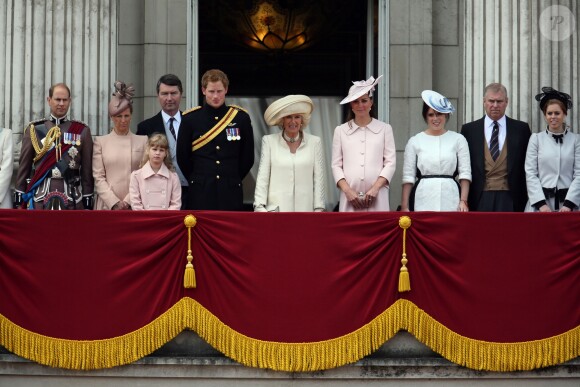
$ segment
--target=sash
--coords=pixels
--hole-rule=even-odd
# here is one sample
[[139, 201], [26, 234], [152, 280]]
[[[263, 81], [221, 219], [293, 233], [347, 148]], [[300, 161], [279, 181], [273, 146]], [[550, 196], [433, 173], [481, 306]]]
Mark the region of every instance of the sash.
[[[56, 144], [44, 157], [36, 168], [31, 180], [28, 184], [25, 192], [28, 193], [36, 186], [38, 186], [37, 182], [41, 182], [46, 177], [48, 172], [56, 165]], [[81, 134], [85, 126], [81, 122], [72, 121], [68, 133]], [[61, 147], [61, 153], [67, 152], [72, 145], [70, 144], [62, 144]]]
[[238, 111], [235, 107], [230, 107], [226, 114], [222, 118], [219, 122], [202, 136], [195, 140], [192, 144], [192, 152], [196, 151], [207, 144], [214, 139], [217, 135], [223, 131], [226, 127], [234, 118], [237, 115]]

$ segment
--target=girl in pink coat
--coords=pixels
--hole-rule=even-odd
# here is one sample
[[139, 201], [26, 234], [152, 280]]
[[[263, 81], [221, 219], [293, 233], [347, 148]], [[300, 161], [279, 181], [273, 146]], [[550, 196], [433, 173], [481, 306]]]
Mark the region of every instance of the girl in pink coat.
[[133, 210], [179, 210], [181, 206], [181, 185], [172, 163], [169, 153], [169, 145], [166, 135], [159, 133], [155, 133], [149, 138], [147, 143], [145, 155], [140, 169], [132, 172], [130, 184], [130, 194], [131, 206]]

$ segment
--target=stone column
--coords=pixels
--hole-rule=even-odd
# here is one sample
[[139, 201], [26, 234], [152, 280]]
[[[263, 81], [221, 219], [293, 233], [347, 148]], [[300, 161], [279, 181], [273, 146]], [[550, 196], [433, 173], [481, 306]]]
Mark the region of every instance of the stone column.
[[[22, 130], [29, 121], [46, 116], [49, 112], [46, 101], [50, 85], [63, 81], [71, 87], [72, 101], [70, 117], [85, 122], [91, 127], [93, 134], [99, 134], [110, 126], [107, 110], [116, 68], [117, 16], [117, 0], [66, 1], [62, 0], [27, 1], [7, 0], [0, 2], [0, 58], [0, 100], [0, 124], [13, 130], [16, 144], [20, 141]], [[18, 144], [15, 148], [18, 158], [20, 149]]]
[[[562, 0], [558, 1], [544, 0], [519, 1], [515, 0], [467, 0], [464, 5], [463, 72], [464, 92], [463, 105], [465, 113], [464, 121], [468, 122], [483, 117], [483, 92], [485, 85], [495, 81], [505, 85], [508, 90], [509, 103], [507, 113], [510, 117], [529, 122], [532, 132], [544, 127], [545, 123], [534, 97], [545, 86], [550, 86], [572, 95], [576, 107], [579, 94], [578, 73], [578, 48], [580, 36], [577, 27], [579, 12], [578, 3], [574, 0]], [[573, 131], [578, 132], [574, 109], [569, 111], [567, 122], [572, 126]]]
[[[401, 200], [401, 177], [403, 166], [403, 157], [406, 144], [410, 137], [424, 130], [426, 126], [421, 113], [422, 105], [421, 92], [426, 89], [436, 90], [446, 96], [460, 110], [458, 104], [461, 76], [461, 59], [459, 19], [460, 2], [456, 0], [389, 0], [389, 37], [390, 41], [389, 68], [389, 96], [390, 112], [388, 116], [394, 131], [397, 153], [397, 167], [391, 190], [391, 206], [394, 210]], [[459, 113], [452, 115], [445, 127], [449, 130], [458, 131]]]

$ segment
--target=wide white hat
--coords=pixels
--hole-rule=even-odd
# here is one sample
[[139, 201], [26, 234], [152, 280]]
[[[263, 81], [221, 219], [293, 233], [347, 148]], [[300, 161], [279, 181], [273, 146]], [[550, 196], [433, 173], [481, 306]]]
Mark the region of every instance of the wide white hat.
[[288, 95], [273, 102], [269, 105], [264, 114], [264, 118], [268, 126], [280, 126], [283, 118], [284, 117], [295, 114], [301, 114], [303, 117], [303, 128], [308, 125], [314, 106], [312, 101], [307, 95]]
[[375, 79], [372, 75], [368, 80], [353, 81], [353, 86], [350, 87], [349, 91], [348, 96], [343, 99], [339, 104], [344, 104], [353, 101], [357, 99], [363, 95], [368, 94], [372, 97], [375, 86], [378, 82], [382, 76], [382, 75]]
[[436, 111], [440, 113], [449, 114], [453, 113], [455, 110], [454, 106], [451, 103], [446, 97], [432, 90], [424, 90], [421, 94], [423, 101], [431, 108]]

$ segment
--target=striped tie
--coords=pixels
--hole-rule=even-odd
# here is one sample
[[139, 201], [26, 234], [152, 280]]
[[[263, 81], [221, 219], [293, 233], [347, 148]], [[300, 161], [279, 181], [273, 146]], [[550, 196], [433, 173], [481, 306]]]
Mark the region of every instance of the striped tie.
[[492, 157], [494, 161], [498, 158], [500, 152], [499, 149], [499, 143], [498, 139], [499, 131], [499, 126], [496, 120], [493, 123], [493, 128], [490, 143], [490, 152]]
[[174, 117], [171, 117], [169, 121], [169, 129], [174, 139], [176, 139], [176, 134], [174, 128], [173, 121], [174, 123], [175, 119]]

